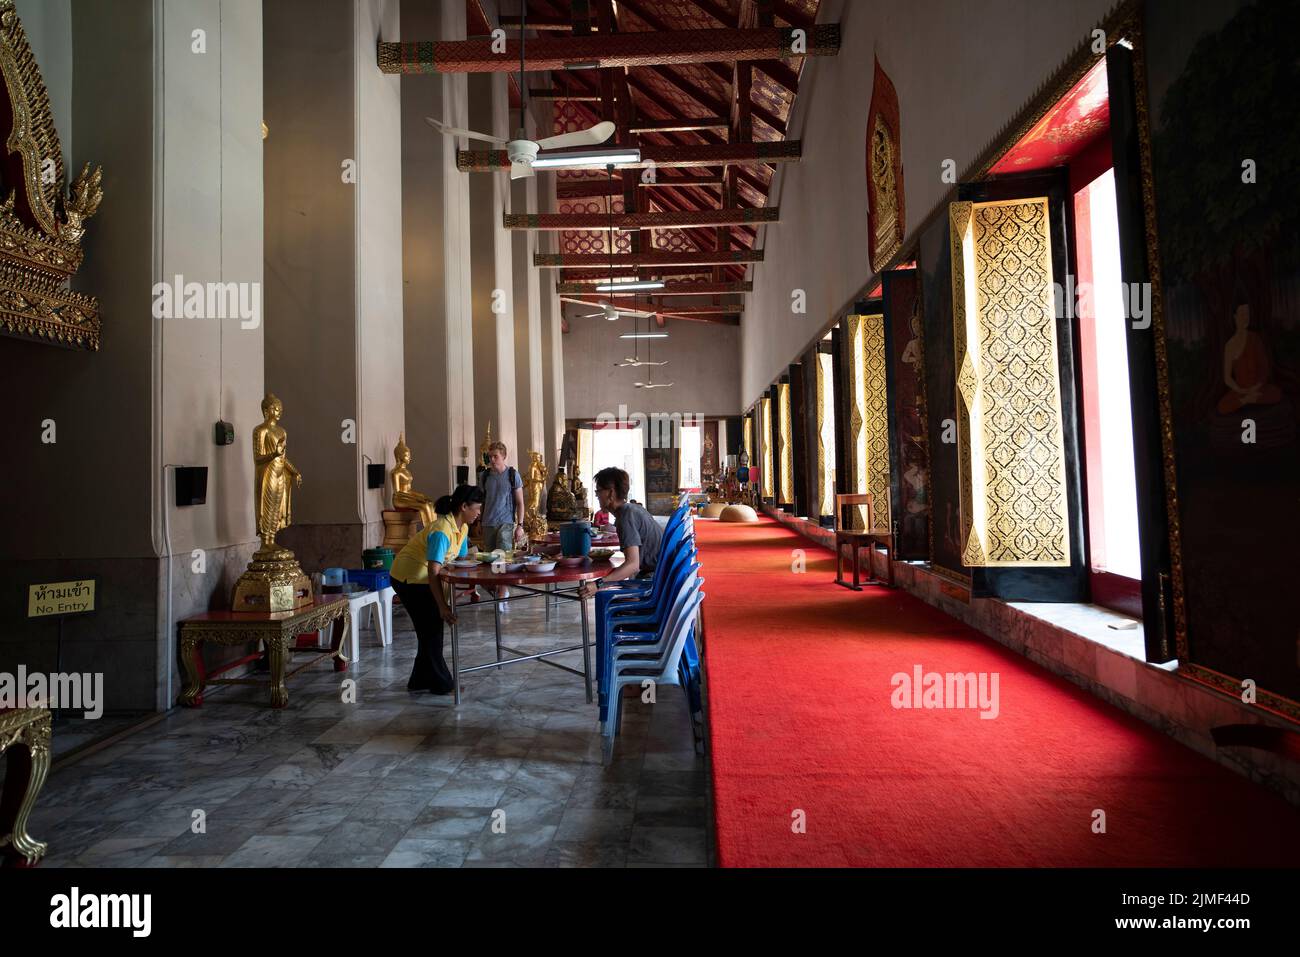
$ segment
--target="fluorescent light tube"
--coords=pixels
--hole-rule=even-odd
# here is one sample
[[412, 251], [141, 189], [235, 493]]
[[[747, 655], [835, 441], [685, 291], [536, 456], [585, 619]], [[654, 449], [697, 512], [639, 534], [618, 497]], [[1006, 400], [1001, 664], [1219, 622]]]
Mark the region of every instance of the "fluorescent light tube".
[[641, 158], [639, 147], [638, 149], [607, 149], [600, 151], [561, 151], [539, 155], [532, 163], [533, 168], [555, 168], [614, 165], [639, 162]]
[[665, 287], [665, 282], [661, 280], [646, 280], [642, 281], [612, 282], [598, 283], [594, 288], [599, 292], [617, 292], [625, 290], [650, 290], [661, 289]]
[[637, 333], [633, 334], [623, 334], [618, 337], [621, 339], [634, 339], [667, 338], [669, 334], [665, 333]]

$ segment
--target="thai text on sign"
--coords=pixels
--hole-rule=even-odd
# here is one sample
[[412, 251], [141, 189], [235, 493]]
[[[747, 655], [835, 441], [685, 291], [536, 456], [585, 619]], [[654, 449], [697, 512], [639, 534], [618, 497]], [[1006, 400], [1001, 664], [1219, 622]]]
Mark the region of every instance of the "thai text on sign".
[[96, 582], [92, 580], [77, 580], [29, 585], [28, 618], [86, 613], [95, 610], [95, 588]]

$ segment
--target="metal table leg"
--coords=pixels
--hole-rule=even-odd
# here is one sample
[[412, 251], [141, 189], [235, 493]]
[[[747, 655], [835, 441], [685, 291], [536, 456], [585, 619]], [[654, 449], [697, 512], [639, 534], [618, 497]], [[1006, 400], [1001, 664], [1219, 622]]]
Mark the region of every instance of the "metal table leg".
[[[455, 690], [455, 704], [460, 706], [460, 625], [459, 621], [451, 625], [451, 683]], [[456, 585], [451, 584], [451, 615], [460, 618], [456, 613]]]
[[[496, 654], [497, 660], [499, 663], [502, 659], [501, 626], [501, 611], [500, 613], [501, 600], [498, 595], [494, 601], [494, 619]], [[500, 666], [498, 666], [498, 671], [500, 670]]]
[[589, 633], [588, 599], [579, 598], [581, 613], [583, 654], [583, 671], [587, 703], [592, 703], [593, 699], [591, 676], [591, 650]]

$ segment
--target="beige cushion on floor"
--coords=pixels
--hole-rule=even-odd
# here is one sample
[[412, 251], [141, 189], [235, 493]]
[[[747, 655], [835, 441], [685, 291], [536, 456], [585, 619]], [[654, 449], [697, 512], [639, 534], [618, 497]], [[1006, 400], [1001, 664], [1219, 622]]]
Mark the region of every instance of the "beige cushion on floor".
[[728, 522], [757, 522], [758, 518], [753, 508], [747, 505], [739, 504], [733, 504], [724, 508], [719, 516], [719, 521]]
[[718, 518], [724, 510], [728, 507], [726, 503], [708, 503], [703, 510], [702, 517], [714, 519]]

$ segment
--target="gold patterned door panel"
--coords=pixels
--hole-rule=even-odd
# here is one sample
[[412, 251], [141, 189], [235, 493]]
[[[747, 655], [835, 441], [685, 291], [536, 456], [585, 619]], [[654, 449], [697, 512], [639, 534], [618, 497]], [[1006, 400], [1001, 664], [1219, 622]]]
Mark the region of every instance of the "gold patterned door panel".
[[833, 386], [833, 356], [826, 352], [817, 352], [816, 357], [816, 398], [818, 433], [817, 440], [816, 487], [817, 517], [834, 515], [835, 477], [835, 408]]
[[792, 417], [790, 387], [788, 381], [777, 384], [779, 451], [780, 460], [779, 493], [778, 505], [794, 504], [793, 483], [794, 466], [793, 453]]
[[774, 497], [774, 486], [772, 470], [773, 460], [771, 417], [772, 413], [770, 396], [764, 395], [760, 404], [760, 437], [763, 459], [760, 473], [761, 493], [763, 498], [768, 499]]
[[1064, 440], [1047, 197], [991, 202], [958, 202], [950, 205], [954, 345], [963, 563], [968, 566], [1070, 566], [1071, 558]]
[[[847, 316], [851, 368], [849, 396], [850, 414], [849, 431], [854, 492], [872, 493], [875, 513], [875, 525], [878, 529], [890, 527], [889, 500], [890, 479], [888, 401], [885, 339], [883, 314]], [[866, 522], [866, 508], [859, 505], [851, 510], [853, 529], [864, 529]]]

